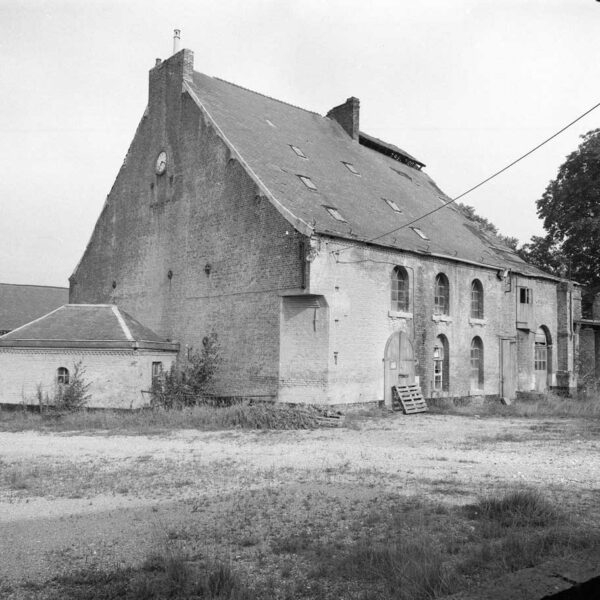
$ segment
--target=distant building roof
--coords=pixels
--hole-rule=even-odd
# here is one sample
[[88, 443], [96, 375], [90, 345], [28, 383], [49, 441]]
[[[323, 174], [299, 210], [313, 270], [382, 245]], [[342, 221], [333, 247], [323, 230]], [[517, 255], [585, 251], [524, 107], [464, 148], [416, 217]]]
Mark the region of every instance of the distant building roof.
[[[399, 228], [450, 200], [421, 168], [423, 163], [398, 147], [361, 132], [356, 142], [337, 121], [204, 74], [193, 72], [192, 78], [183, 82], [192, 97], [207, 114], [219, 132], [281, 213], [300, 231], [309, 236], [313, 232], [360, 242], [372, 242], [383, 246], [491, 266], [500, 269], [511, 268], [522, 274], [557, 279], [524, 261], [512, 250], [499, 241], [479, 232], [453, 205], [418, 221], [417, 225], [427, 239], [418, 235], [409, 227]], [[392, 201], [400, 210], [392, 209]]]
[[165, 340], [141, 324], [131, 316], [114, 305], [100, 304], [67, 304], [5, 335], [0, 337], [0, 347], [17, 347], [104, 348], [136, 348], [178, 351], [178, 344]]
[[10, 284], [0, 283], [0, 331], [10, 331], [35, 319], [68, 302], [69, 290], [64, 287]]

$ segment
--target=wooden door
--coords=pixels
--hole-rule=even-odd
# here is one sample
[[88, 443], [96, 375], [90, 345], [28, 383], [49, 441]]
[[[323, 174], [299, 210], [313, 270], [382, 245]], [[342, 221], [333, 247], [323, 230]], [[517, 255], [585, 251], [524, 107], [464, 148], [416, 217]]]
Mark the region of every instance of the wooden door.
[[395, 385], [405, 385], [415, 383], [415, 365], [413, 348], [412, 344], [407, 335], [403, 332], [394, 332], [389, 338], [386, 344], [384, 359], [384, 399], [386, 405], [391, 405], [392, 401], [392, 387]]
[[501, 396], [509, 400], [514, 400], [516, 397], [516, 380], [517, 376], [516, 359], [516, 341], [508, 339], [502, 339], [501, 342]]

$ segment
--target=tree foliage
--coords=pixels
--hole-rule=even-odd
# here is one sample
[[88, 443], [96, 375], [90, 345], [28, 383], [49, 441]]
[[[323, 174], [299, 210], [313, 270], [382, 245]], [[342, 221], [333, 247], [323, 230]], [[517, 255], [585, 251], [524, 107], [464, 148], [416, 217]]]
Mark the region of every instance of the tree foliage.
[[500, 233], [497, 227], [491, 222], [487, 218], [483, 217], [476, 213], [474, 207], [461, 203], [457, 203], [456, 205], [460, 212], [469, 220], [478, 226], [483, 231], [494, 236], [510, 248], [516, 251], [518, 244], [518, 238], [506, 236]]
[[[549, 183], [541, 199], [536, 202], [538, 216], [542, 219], [547, 234], [542, 244], [536, 251], [536, 259], [565, 270], [571, 278], [588, 287], [589, 293], [593, 294], [600, 290], [600, 128], [589, 132], [582, 136], [583, 140], [575, 151], [571, 153], [560, 167], [556, 178]], [[534, 243], [534, 238], [529, 246]]]

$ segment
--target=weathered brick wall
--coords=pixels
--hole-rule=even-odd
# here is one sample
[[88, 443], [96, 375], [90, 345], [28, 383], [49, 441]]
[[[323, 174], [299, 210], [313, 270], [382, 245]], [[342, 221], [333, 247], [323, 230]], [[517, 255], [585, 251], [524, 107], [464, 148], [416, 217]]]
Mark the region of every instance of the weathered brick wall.
[[[448, 395], [461, 396], [480, 393], [491, 395], [500, 394], [500, 339], [505, 338], [515, 339], [517, 285], [527, 285], [533, 289], [536, 326], [546, 326], [554, 340], [557, 332], [556, 315], [557, 305], [556, 286], [553, 282], [513, 276], [503, 280], [498, 279], [497, 270], [462, 264], [432, 257], [424, 257], [389, 250], [355, 246], [336, 257], [335, 251], [349, 244], [331, 239], [322, 241], [319, 254], [311, 265], [310, 292], [324, 295], [330, 305], [330, 323], [331, 331], [328, 364], [330, 372], [328, 401], [334, 403], [379, 400], [383, 398], [384, 350], [389, 336], [396, 330], [405, 331], [414, 341], [417, 374], [426, 396], [432, 395], [433, 367], [433, 349], [438, 335], [443, 334], [448, 338], [450, 354], [450, 383]], [[411, 315], [396, 315], [390, 312], [391, 274], [395, 265], [405, 266], [410, 276]], [[484, 385], [482, 390], [471, 387], [470, 342], [476, 336], [481, 337], [484, 349]], [[439, 318], [433, 315], [435, 277], [442, 271], [450, 282], [450, 316]], [[520, 389], [528, 390], [533, 388], [533, 338], [520, 344], [520, 355], [524, 362], [519, 377]], [[484, 292], [484, 320], [471, 320], [471, 283], [476, 277], [482, 283]], [[556, 372], [556, 355], [554, 351], [552, 372]]]
[[[151, 71], [149, 109], [140, 123], [124, 164], [109, 195], [89, 245], [72, 279], [71, 302], [113, 302], [164, 337], [182, 342], [182, 352], [189, 346], [200, 347], [206, 334], [217, 333], [223, 358], [216, 380], [216, 391], [224, 395], [275, 396], [278, 382], [281, 294], [286, 290], [301, 291], [303, 262], [300, 256], [301, 238], [264, 197], [193, 100], [182, 89], [182, 80], [186, 75], [184, 60], [188, 54], [186, 50]], [[161, 150], [167, 151], [168, 161], [165, 175], [155, 174], [155, 160]]]
[[80, 361], [85, 370], [83, 380], [90, 385], [88, 392], [91, 396], [86, 406], [109, 408], [136, 408], [149, 402], [149, 395], [141, 393], [150, 389], [152, 374], [152, 362], [162, 362], [164, 370], [168, 370], [175, 358], [175, 353], [167, 353], [143, 351], [101, 351], [49, 349], [34, 349], [2, 348], [0, 352], [0, 403], [38, 405], [37, 388], [41, 386], [42, 391], [52, 397], [56, 391], [57, 371], [59, 367], [66, 367], [72, 376], [74, 365]]

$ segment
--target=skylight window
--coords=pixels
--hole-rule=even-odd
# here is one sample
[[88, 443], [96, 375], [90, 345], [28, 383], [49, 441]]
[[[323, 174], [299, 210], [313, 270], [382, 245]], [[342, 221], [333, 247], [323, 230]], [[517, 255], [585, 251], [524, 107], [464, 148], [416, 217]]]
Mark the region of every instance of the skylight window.
[[290, 145], [290, 148], [294, 151], [296, 155], [304, 159], [307, 159], [307, 157], [300, 148], [297, 147], [293, 145]]
[[395, 202], [394, 200], [391, 200], [384, 198], [383, 199], [389, 207], [396, 212], [401, 213], [402, 213], [402, 211]]
[[341, 222], [347, 222], [344, 218], [340, 213], [335, 207], [325, 206], [324, 207], [333, 218]]
[[411, 227], [411, 228], [418, 236], [424, 240], [429, 240], [428, 236], [419, 228], [417, 227]]
[[298, 175], [299, 178], [306, 187], [312, 191], [316, 191], [317, 189], [316, 185], [315, 185], [309, 177]]
[[360, 176], [360, 174], [353, 164], [346, 162], [342, 161], [342, 165], [343, 163], [349, 171], [354, 174]]

